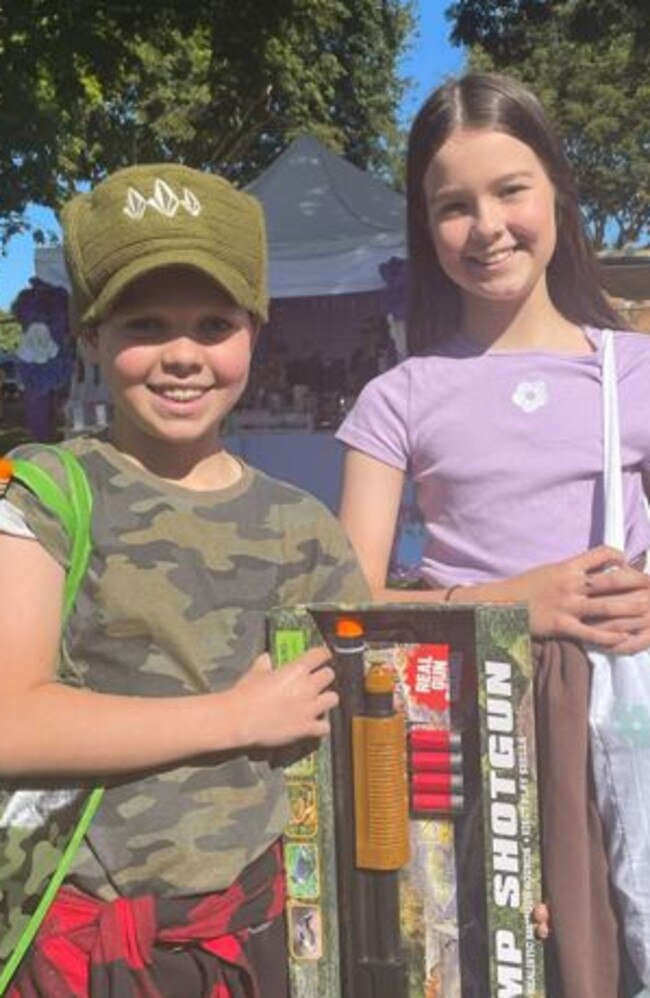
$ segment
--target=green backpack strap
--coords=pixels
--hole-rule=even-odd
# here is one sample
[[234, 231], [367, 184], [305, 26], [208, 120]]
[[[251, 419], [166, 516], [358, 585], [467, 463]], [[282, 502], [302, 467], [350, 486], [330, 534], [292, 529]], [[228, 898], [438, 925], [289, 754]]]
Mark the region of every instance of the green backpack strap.
[[[11, 477], [25, 485], [61, 522], [72, 541], [70, 564], [65, 581], [63, 623], [67, 620], [72, 610], [82, 581], [86, 572], [91, 551], [91, 530], [92, 494], [84, 470], [72, 453], [52, 445], [51, 450], [63, 464], [67, 478], [67, 493], [42, 468], [26, 460], [18, 459], [10, 461]], [[75, 829], [45, 890], [0, 975], [0, 996], [4, 993], [38, 930], [69, 870], [75, 855], [103, 798], [104, 787], [95, 787], [84, 801]]]
[[66, 494], [46, 471], [31, 462], [19, 459], [12, 461], [12, 477], [26, 486], [60, 520], [72, 542], [70, 565], [65, 581], [64, 598], [64, 622], [66, 621], [74, 605], [79, 588], [86, 571], [91, 550], [91, 536], [92, 494], [84, 471], [77, 459], [69, 451], [52, 446], [51, 451], [56, 454], [66, 470], [68, 490]]

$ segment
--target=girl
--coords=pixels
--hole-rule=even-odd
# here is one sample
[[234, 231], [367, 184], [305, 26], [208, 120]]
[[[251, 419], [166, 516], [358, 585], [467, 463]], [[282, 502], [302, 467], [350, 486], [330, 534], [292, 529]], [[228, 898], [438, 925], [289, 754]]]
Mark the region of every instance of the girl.
[[[579, 641], [630, 653], [650, 645], [650, 580], [636, 566], [650, 543], [650, 528], [642, 513], [643, 477], [650, 464], [650, 417], [645, 404], [650, 380], [650, 345], [644, 337], [623, 330], [617, 337], [627, 521], [626, 553], [598, 545], [603, 532], [601, 401], [601, 330], [622, 324], [599, 288], [595, 262], [583, 231], [575, 189], [561, 147], [535, 97], [512, 79], [472, 72], [437, 89], [420, 110], [411, 129], [408, 158], [409, 360], [369, 383], [337, 435], [347, 444], [341, 516], [376, 598], [414, 601], [528, 601], [535, 647], [545, 875], [554, 930], [548, 952], [549, 994], [578, 998], [614, 998], [625, 989], [616, 915], [589, 774], [587, 724], [589, 669]], [[397, 592], [387, 588], [386, 576], [405, 475], [413, 480], [428, 534], [421, 570], [423, 591]]]

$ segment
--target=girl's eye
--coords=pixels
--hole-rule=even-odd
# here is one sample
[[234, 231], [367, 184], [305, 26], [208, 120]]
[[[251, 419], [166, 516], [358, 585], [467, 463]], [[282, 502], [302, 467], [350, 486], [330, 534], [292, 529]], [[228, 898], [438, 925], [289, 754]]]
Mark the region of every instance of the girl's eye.
[[506, 198], [511, 197], [515, 197], [519, 194], [527, 190], [529, 188], [523, 184], [511, 184], [502, 189], [501, 195]]
[[464, 213], [467, 209], [466, 203], [459, 201], [451, 201], [441, 204], [437, 209], [437, 214], [439, 218], [446, 218], [456, 216]]

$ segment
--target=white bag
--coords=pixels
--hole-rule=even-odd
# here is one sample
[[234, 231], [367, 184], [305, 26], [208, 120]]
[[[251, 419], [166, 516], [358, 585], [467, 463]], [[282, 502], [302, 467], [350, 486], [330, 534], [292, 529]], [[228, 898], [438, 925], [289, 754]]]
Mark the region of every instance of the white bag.
[[[590, 647], [586, 649], [592, 666], [592, 675], [589, 714], [590, 738], [597, 800], [606, 835], [611, 875], [623, 922], [623, 935], [633, 966], [645, 987], [650, 989], [650, 650], [631, 655], [618, 655]], [[625, 536], [617, 382], [613, 333], [606, 331], [603, 337], [603, 370], [605, 529], [604, 542], [620, 550], [625, 549]]]

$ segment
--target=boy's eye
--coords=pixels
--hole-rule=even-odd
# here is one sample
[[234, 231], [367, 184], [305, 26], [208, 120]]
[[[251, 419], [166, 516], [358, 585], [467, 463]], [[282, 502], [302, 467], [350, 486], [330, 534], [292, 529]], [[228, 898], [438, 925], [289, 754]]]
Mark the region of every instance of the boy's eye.
[[216, 316], [211, 318], [203, 320], [200, 324], [199, 329], [199, 333], [203, 339], [210, 340], [216, 340], [225, 338], [232, 332], [233, 328], [232, 322], [225, 318]]
[[[127, 319], [122, 325], [122, 331], [129, 339], [153, 341], [163, 340], [173, 335], [175, 330], [161, 318], [154, 316], [136, 316]], [[221, 316], [215, 316], [202, 319], [193, 329], [187, 329], [187, 335], [195, 335], [197, 339], [209, 342], [220, 340], [230, 335], [233, 329], [233, 322]]]
[[140, 316], [127, 320], [124, 324], [123, 328], [125, 333], [134, 339], [141, 338], [161, 338], [165, 333], [164, 324], [154, 317]]

